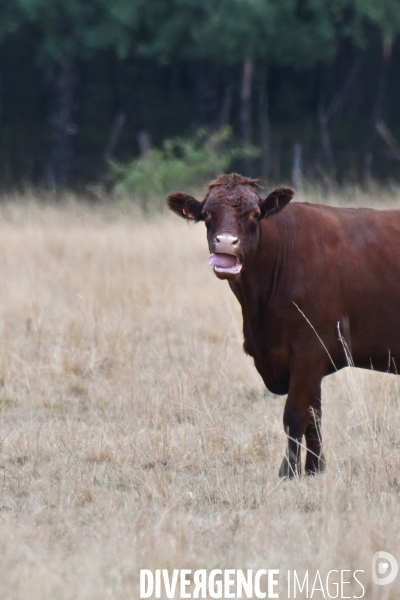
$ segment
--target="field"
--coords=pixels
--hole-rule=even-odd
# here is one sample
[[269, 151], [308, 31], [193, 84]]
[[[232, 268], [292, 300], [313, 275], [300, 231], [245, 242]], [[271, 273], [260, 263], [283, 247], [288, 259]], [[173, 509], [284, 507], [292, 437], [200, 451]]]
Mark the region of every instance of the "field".
[[[283, 483], [277, 476], [285, 445], [282, 418], [284, 399], [267, 393], [250, 359], [243, 354], [240, 307], [226, 283], [217, 280], [210, 269], [203, 225], [191, 226], [165, 212], [146, 220], [127, 205], [91, 206], [69, 198], [60, 206], [40, 203], [27, 194], [21, 199], [6, 198], [0, 209], [0, 600], [136, 600], [139, 596], [139, 569], [280, 569], [280, 598], [286, 598], [285, 585], [287, 570], [320, 572], [323, 582], [329, 569], [365, 570], [359, 577], [365, 588], [365, 598], [400, 598], [400, 578], [388, 587], [372, 584], [371, 555], [383, 549], [400, 558], [400, 443], [399, 378], [347, 368], [323, 381], [323, 433], [328, 466], [326, 475]], [[346, 203], [377, 204], [377, 198], [349, 193]], [[353, 583], [344, 588], [348, 596], [360, 596], [361, 588]], [[380, 200], [400, 206], [399, 191]], [[324, 199], [334, 204], [346, 200], [338, 196]], [[321, 591], [311, 597], [324, 598]]]

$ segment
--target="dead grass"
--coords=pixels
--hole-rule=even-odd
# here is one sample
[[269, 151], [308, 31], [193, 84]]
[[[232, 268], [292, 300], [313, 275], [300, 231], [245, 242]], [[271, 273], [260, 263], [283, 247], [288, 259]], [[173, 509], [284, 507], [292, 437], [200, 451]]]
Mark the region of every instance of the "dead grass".
[[[190, 227], [167, 214], [147, 221], [125, 207], [88, 208], [71, 200], [62, 207], [42, 206], [27, 198], [5, 203], [0, 214], [0, 600], [86, 600], [138, 598], [139, 569], [174, 568], [271, 568], [304, 570], [365, 569], [361, 579], [366, 588], [366, 598], [399, 598], [400, 582], [377, 590], [371, 580], [371, 557], [378, 549], [391, 552], [400, 559], [400, 387], [396, 377], [348, 369], [324, 380], [324, 436], [328, 466], [327, 475], [283, 484], [277, 477], [285, 443], [281, 422], [284, 399], [266, 393], [250, 359], [243, 355], [240, 308], [227, 285], [217, 280], [209, 269], [203, 226]], [[370, 201], [359, 194], [360, 203]]]

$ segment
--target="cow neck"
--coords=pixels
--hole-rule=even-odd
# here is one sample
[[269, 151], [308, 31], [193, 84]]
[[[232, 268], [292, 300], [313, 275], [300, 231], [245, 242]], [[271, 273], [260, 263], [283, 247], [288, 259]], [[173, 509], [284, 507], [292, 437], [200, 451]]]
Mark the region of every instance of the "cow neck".
[[267, 318], [268, 308], [272, 303], [281, 273], [283, 258], [287, 253], [288, 249], [285, 244], [284, 225], [279, 214], [260, 223], [260, 239], [255, 257], [250, 265], [244, 269], [241, 275], [231, 286], [232, 290], [241, 304], [243, 317], [243, 323], [246, 351], [253, 356], [262, 340], [258, 338], [263, 336], [263, 324]]
[[237, 282], [237, 286], [241, 297], [246, 298], [248, 304], [254, 300], [261, 301], [264, 308], [270, 304], [273, 298], [281, 268], [283, 256], [287, 253], [287, 248], [285, 248], [285, 242], [286, 236], [283, 235], [283, 223], [280, 215], [278, 215], [260, 222], [260, 237], [256, 254], [251, 264], [245, 269]]

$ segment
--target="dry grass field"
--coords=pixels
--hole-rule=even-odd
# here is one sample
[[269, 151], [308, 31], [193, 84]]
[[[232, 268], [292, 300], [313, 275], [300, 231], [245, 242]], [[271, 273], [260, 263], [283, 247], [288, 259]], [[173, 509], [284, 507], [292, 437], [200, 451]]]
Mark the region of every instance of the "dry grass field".
[[[226, 283], [217, 280], [208, 264], [208, 254], [203, 224], [192, 226], [165, 213], [147, 220], [122, 205], [92, 207], [70, 200], [61, 205], [40, 204], [28, 195], [22, 199], [5, 199], [0, 214], [0, 600], [136, 600], [139, 596], [139, 569], [269, 569], [280, 569], [282, 585], [288, 569], [326, 573], [331, 569], [365, 570], [359, 577], [365, 587], [365, 598], [399, 599], [400, 579], [385, 587], [372, 584], [371, 557], [378, 550], [390, 551], [400, 560], [400, 380], [393, 376], [347, 368], [323, 381], [323, 431], [328, 466], [326, 475], [283, 483], [277, 476], [285, 445], [282, 418], [284, 399], [267, 393], [249, 357], [243, 354], [240, 307]], [[347, 195], [347, 202], [378, 203], [356, 191]], [[382, 199], [400, 205], [400, 192]], [[325, 202], [341, 202], [340, 197], [325, 198]], [[284, 585], [280, 587], [280, 598], [287, 598]], [[358, 585], [349, 595], [361, 593]], [[319, 591], [312, 598], [324, 598]]]

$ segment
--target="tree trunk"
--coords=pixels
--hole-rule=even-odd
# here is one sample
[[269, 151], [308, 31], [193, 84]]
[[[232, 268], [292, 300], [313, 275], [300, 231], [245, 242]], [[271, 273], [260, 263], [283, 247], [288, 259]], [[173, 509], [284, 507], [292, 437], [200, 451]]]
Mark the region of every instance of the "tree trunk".
[[222, 129], [228, 127], [230, 119], [230, 115], [232, 103], [232, 84], [228, 83], [225, 88], [224, 94], [223, 96], [221, 109], [219, 121], [219, 128]]
[[218, 93], [217, 86], [218, 78], [215, 65], [205, 61], [201, 61], [195, 66], [196, 87], [197, 121], [199, 126], [205, 126], [210, 128], [214, 128], [216, 123], [216, 116], [218, 104]]
[[116, 149], [119, 140], [121, 135], [122, 130], [126, 121], [126, 114], [121, 111], [115, 117], [113, 122], [109, 139], [105, 150], [103, 155], [105, 163], [108, 163], [112, 158]]
[[[241, 104], [240, 115], [243, 143], [245, 148], [250, 146], [252, 142], [252, 128], [251, 109], [252, 91], [253, 69], [253, 62], [250, 58], [246, 58], [243, 64], [242, 79], [240, 97]], [[245, 174], [249, 176], [251, 169], [251, 158], [247, 156], [244, 160], [244, 166]]]
[[336, 177], [336, 169], [329, 127], [330, 122], [334, 117], [339, 115], [342, 110], [350, 91], [362, 65], [362, 58], [358, 52], [350, 70], [343, 82], [342, 86], [333, 97], [326, 107], [321, 95], [318, 107], [318, 115], [321, 133], [321, 142], [324, 166], [329, 179], [333, 181]]
[[272, 160], [271, 137], [271, 131], [269, 117], [269, 107], [267, 85], [268, 66], [263, 65], [261, 70], [259, 94], [259, 122], [262, 154], [261, 159], [261, 175], [264, 180], [268, 181], [271, 174]]
[[75, 166], [75, 139], [78, 129], [76, 122], [77, 110], [77, 94], [79, 78], [77, 65], [69, 68], [57, 65], [52, 83], [53, 85], [49, 123], [50, 123], [50, 145], [47, 180], [48, 187], [63, 186], [68, 186], [71, 182]]
[[382, 115], [384, 102], [387, 77], [390, 64], [391, 53], [392, 47], [392, 43], [385, 43], [384, 41], [382, 48], [382, 53], [380, 73], [374, 101], [371, 113], [371, 119], [369, 133], [369, 138], [367, 142], [363, 165], [363, 184], [367, 186], [371, 179], [372, 172], [373, 148], [377, 132], [378, 125], [382, 119]]
[[302, 193], [303, 173], [303, 162], [302, 157], [303, 151], [302, 153], [303, 148], [301, 143], [295, 143], [293, 147], [293, 156], [292, 179], [293, 185], [298, 193]]
[[318, 110], [318, 115], [319, 119], [321, 134], [321, 141], [323, 156], [323, 161], [328, 179], [332, 181], [335, 180], [336, 175], [336, 171], [334, 157], [332, 147], [330, 134], [328, 125], [329, 121], [328, 116], [321, 103]]
[[141, 130], [137, 135], [138, 142], [141, 156], [145, 157], [151, 152], [152, 144], [150, 132], [146, 130]]

